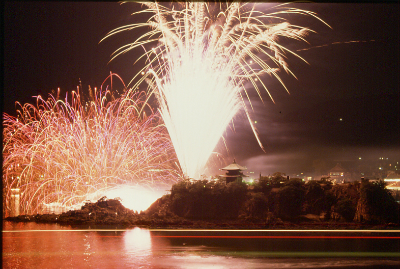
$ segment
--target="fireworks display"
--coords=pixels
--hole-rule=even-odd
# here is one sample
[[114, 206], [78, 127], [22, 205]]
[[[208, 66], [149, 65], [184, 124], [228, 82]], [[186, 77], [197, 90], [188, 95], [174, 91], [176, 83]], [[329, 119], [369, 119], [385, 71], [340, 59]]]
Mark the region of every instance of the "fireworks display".
[[3, 204], [8, 211], [13, 206], [10, 200], [14, 189], [19, 189], [21, 214], [40, 213], [45, 205], [55, 204], [65, 207], [76, 205], [96, 194], [100, 195], [123, 184], [153, 188], [159, 185], [171, 185], [178, 177], [175, 169], [173, 148], [159, 114], [153, 112], [146, 102], [146, 95], [129, 91], [118, 98], [114, 98], [110, 90], [94, 89], [86, 103], [82, 100], [78, 87], [78, 92], [67, 93], [64, 101], [52, 95], [46, 100], [39, 96], [37, 97], [37, 105], [25, 104], [18, 111], [18, 117], [3, 114]]
[[[145, 52], [140, 58], [147, 59], [146, 66], [132, 79], [139, 84], [145, 80], [149, 83], [149, 90], [157, 96], [160, 111], [174, 146], [182, 170], [186, 177], [198, 178], [226, 128], [238, 111], [244, 112], [261, 147], [262, 146], [249, 114], [250, 109], [246, 107], [245, 100], [249, 100], [246, 89], [254, 88], [260, 97], [263, 90], [269, 91], [261, 79], [265, 74], [277, 79], [284, 85], [278, 74], [279, 69], [293, 75], [289, 69], [285, 59], [288, 54], [302, 58], [285, 47], [281, 41], [290, 40], [305, 41], [304, 38], [311, 30], [305, 27], [290, 24], [284, 17], [288, 15], [307, 15], [319, 19], [313, 12], [287, 7], [283, 4], [275, 6], [274, 12], [266, 13], [259, 11], [256, 4], [242, 4], [235, 2], [225, 4], [192, 2], [172, 3], [163, 6], [158, 3], [144, 2], [146, 8], [133, 14], [152, 14], [147, 22], [131, 24], [113, 30], [105, 38], [124, 31], [145, 27], [150, 29], [133, 42], [118, 49], [114, 54], [113, 58], [137, 47], [145, 47]], [[154, 46], [148, 49], [147, 45]]]
[[[36, 105], [29, 104], [21, 105], [17, 117], [3, 114], [3, 207], [10, 212], [13, 203], [19, 203], [22, 214], [40, 213], [44, 206], [53, 204], [68, 207], [81, 203], [86, 199], [118, 189], [121, 185], [142, 186], [170, 185], [182, 176], [189, 178], [199, 178], [228, 125], [239, 111], [245, 114], [261, 147], [256, 129], [250, 117], [251, 104], [247, 90], [254, 89], [261, 99], [264, 90], [271, 96], [262, 79], [267, 75], [276, 79], [285, 87], [279, 75], [280, 69], [292, 74], [286, 62], [287, 54], [303, 59], [283, 45], [292, 40], [303, 41], [310, 29], [289, 23], [284, 17], [294, 14], [311, 16], [320, 19], [312, 12], [288, 7], [282, 4], [276, 5], [272, 13], [261, 12], [256, 4], [182, 2], [163, 5], [145, 1], [146, 8], [135, 13], [150, 15], [147, 21], [124, 26], [111, 31], [105, 38], [123, 31], [146, 27], [147, 31], [130, 44], [123, 46], [114, 53], [113, 58], [140, 46], [146, 51], [138, 58], [146, 61], [131, 81], [134, 90], [146, 80], [150, 90], [146, 94], [128, 90], [117, 99], [109, 89], [89, 89], [89, 98], [84, 102], [81, 88], [66, 95], [64, 100], [52, 95], [46, 100], [38, 96]], [[147, 102], [153, 93], [158, 101], [158, 112], [154, 113]], [[175, 155], [179, 162], [180, 172], [175, 161]]]

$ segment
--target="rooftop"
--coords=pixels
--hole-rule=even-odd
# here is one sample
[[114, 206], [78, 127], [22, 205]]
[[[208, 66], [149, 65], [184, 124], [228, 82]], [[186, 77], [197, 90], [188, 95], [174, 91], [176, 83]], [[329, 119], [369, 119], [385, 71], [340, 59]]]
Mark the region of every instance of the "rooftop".
[[247, 170], [247, 168], [236, 163], [235, 158], [233, 162], [233, 163], [221, 169], [224, 170]]

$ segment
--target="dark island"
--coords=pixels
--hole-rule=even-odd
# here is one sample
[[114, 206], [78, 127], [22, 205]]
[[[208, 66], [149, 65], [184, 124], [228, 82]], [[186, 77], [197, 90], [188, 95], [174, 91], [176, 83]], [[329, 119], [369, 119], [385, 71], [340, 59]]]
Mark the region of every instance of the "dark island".
[[21, 215], [16, 217], [7, 217], [7, 221], [21, 222], [56, 223], [68, 225], [116, 225], [124, 227], [173, 228], [224, 229], [392, 229], [400, 227], [400, 207], [392, 195], [385, 187], [384, 181], [372, 182], [366, 181], [334, 185], [327, 179], [305, 183], [299, 179], [287, 179], [278, 173], [272, 178], [262, 178], [257, 182], [251, 185], [238, 181], [227, 183], [222, 180], [198, 180], [194, 181], [184, 180], [172, 186], [170, 193], [158, 199], [145, 212], [136, 212], [124, 207], [118, 199], [109, 199], [103, 197], [94, 203], [87, 203], [79, 210], [70, 211], [60, 214]]

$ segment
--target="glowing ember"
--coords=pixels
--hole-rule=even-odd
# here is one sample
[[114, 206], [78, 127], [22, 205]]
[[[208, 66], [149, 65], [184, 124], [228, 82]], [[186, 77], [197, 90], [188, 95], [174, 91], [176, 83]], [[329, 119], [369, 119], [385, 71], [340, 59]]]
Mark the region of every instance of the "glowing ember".
[[178, 179], [174, 165], [174, 154], [170, 140], [158, 114], [152, 112], [151, 108], [145, 104], [146, 96], [129, 91], [120, 98], [114, 99], [110, 91], [96, 90], [91, 95], [92, 99], [83, 104], [79, 93], [72, 92], [71, 97], [67, 94], [64, 101], [52, 96], [47, 100], [37, 97], [37, 105], [26, 104], [20, 108], [18, 118], [3, 114], [3, 204], [8, 212], [12, 207], [10, 198], [12, 189], [19, 187], [21, 214], [39, 213], [44, 209], [54, 207], [70, 207], [85, 201], [90, 194], [97, 193], [101, 194], [116, 186], [123, 184], [138, 184], [142, 186], [170, 185]]
[[162, 116], [171, 138], [182, 170], [187, 177], [198, 178], [227, 126], [239, 110], [244, 110], [259, 143], [262, 147], [244, 101], [247, 95], [245, 86], [249, 84], [260, 94], [260, 89], [268, 90], [260, 77], [265, 74], [275, 77], [283, 84], [277, 73], [281, 68], [291, 74], [284, 59], [286, 53], [300, 57], [279, 43], [283, 39], [302, 40], [310, 30], [301, 26], [291, 24], [284, 19], [285, 15], [292, 14], [309, 15], [317, 18], [313, 12], [278, 5], [275, 12], [267, 14], [256, 10], [256, 4], [226, 3], [228, 4], [191, 2], [175, 3], [165, 6], [158, 3], [143, 2], [147, 9], [136, 13], [149, 13], [154, 14], [147, 22], [128, 25], [113, 30], [105, 38], [120, 32], [148, 26], [151, 30], [142, 35], [133, 43], [122, 47], [115, 52], [114, 58], [134, 48], [151, 43], [157, 43], [141, 57], [148, 59], [147, 65], [133, 78], [141, 77], [136, 85], [147, 79], [151, 90], [157, 96]]

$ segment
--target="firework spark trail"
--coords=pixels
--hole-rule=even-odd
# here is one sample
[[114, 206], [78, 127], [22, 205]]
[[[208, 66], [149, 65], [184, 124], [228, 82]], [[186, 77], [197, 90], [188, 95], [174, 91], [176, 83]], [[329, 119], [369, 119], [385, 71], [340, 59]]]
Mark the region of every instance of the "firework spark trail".
[[[133, 14], [146, 13], [153, 14], [147, 22], [133, 24], [117, 28], [109, 33], [105, 38], [124, 31], [148, 26], [150, 30], [131, 43], [120, 48], [114, 53], [112, 59], [137, 47], [143, 47], [147, 44], [154, 44], [153, 48], [148, 50], [138, 59], [147, 58], [147, 64], [131, 81], [138, 80], [137, 85], [147, 79], [152, 92], [157, 96], [162, 116], [172, 140], [182, 171], [187, 177], [194, 178], [199, 176], [227, 126], [239, 110], [243, 110], [260, 145], [262, 147], [255, 128], [250, 118], [249, 111], [244, 102], [248, 97], [245, 86], [251, 84], [261, 98], [261, 89], [266, 90], [272, 99], [266, 86], [260, 78], [266, 74], [279, 80], [284, 85], [278, 74], [281, 69], [293, 75], [285, 62], [286, 54], [292, 54], [305, 60], [279, 43], [283, 39], [305, 41], [304, 38], [311, 30], [301, 26], [290, 24], [284, 17], [289, 14], [306, 15], [319, 19], [313, 12], [287, 7], [283, 4], [276, 6], [276, 11], [267, 14], [256, 10], [256, 4], [242, 4], [234, 2], [225, 4], [192, 2], [174, 3], [167, 7], [158, 3], [144, 2], [147, 8]], [[139, 74], [145, 74], [141, 79]]]
[[333, 45], [346, 44], [363, 43], [368, 43], [377, 41], [375, 40], [354, 40], [352, 41], [339, 41], [331, 43], [315, 46], [314, 46], [307, 48], [298, 49], [295, 51], [306, 51], [311, 49], [327, 47]]
[[[154, 113], [145, 103], [145, 95], [129, 91], [121, 97], [113, 100], [110, 90], [99, 91], [95, 88], [94, 99], [81, 106], [80, 94], [73, 92], [70, 97], [67, 92], [64, 102], [51, 96], [47, 101], [37, 96], [37, 105], [25, 104], [18, 112], [18, 118], [3, 114], [3, 197], [6, 207], [9, 207], [11, 188], [19, 188], [21, 192], [21, 208], [23, 213], [28, 214], [40, 212], [40, 207], [45, 204], [56, 203], [65, 206], [71, 206], [86, 200], [88, 195], [108, 190], [120, 184], [135, 184], [152, 187], [158, 184], [171, 185], [178, 177], [172, 165], [174, 154], [171, 142], [158, 114]], [[150, 110], [150, 114], [146, 116], [145, 110]]]

